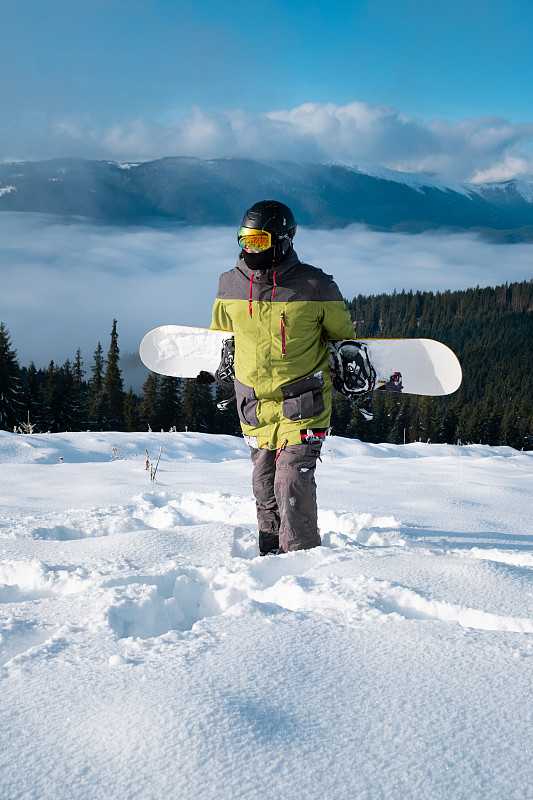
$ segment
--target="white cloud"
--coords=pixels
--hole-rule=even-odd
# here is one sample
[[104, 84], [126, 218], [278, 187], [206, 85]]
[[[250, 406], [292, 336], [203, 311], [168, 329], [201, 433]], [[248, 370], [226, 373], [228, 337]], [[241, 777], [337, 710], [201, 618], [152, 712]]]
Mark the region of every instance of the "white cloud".
[[518, 157], [509, 153], [504, 155], [501, 159], [485, 168], [478, 169], [473, 176], [471, 182], [475, 184], [506, 181], [518, 177], [531, 177], [531, 163], [525, 158]]
[[74, 118], [56, 119], [39, 143], [19, 137], [15, 143], [0, 135], [0, 150], [5, 157], [34, 159], [55, 156], [76, 156], [130, 161], [149, 160], [171, 155], [197, 156], [201, 158], [238, 157], [262, 160], [289, 160], [378, 165], [397, 170], [428, 175], [441, 180], [455, 182], [496, 180], [514, 177], [533, 179], [533, 124], [514, 124], [500, 117], [465, 119], [455, 123], [439, 119], [427, 121], [408, 116], [389, 106], [353, 102], [344, 106], [328, 103], [307, 103], [292, 109], [254, 113], [238, 110], [212, 111], [194, 107], [184, 116], [158, 121], [140, 118], [127, 121], [116, 121], [104, 128], [97, 128], [86, 121]]
[[[143, 335], [154, 326], [170, 323], [208, 326], [219, 273], [233, 267], [238, 253], [234, 228], [118, 228], [79, 224], [63, 225], [54, 218], [39, 214], [0, 213], [0, 254], [2, 293], [0, 320], [7, 324], [21, 364], [47, 365], [52, 358], [61, 363], [81, 348], [87, 368], [99, 340], [106, 350], [113, 317], [118, 319], [121, 351], [135, 352]], [[324, 231], [299, 228], [295, 244], [300, 258], [333, 274], [345, 297], [406, 289], [435, 290], [458, 289], [529, 279], [531, 275], [531, 244], [492, 245], [471, 234], [421, 234], [416, 236], [374, 232], [356, 225], [340, 230]]]

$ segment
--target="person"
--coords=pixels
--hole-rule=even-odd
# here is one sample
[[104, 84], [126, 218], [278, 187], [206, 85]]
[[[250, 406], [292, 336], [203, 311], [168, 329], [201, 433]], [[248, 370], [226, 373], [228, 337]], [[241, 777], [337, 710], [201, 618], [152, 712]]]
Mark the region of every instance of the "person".
[[249, 446], [253, 463], [252, 484], [256, 505], [261, 555], [313, 548], [321, 544], [317, 521], [315, 470], [323, 441], [330, 424], [332, 382], [328, 366], [329, 350], [328, 339], [354, 338], [354, 331], [348, 310], [333, 278], [316, 267], [300, 262], [292, 244], [297, 225], [291, 209], [279, 201], [267, 200], [256, 203], [245, 212], [237, 237], [241, 250], [235, 268], [221, 275], [212, 313], [211, 329], [234, 332], [234, 363], [237, 410], [245, 440]]

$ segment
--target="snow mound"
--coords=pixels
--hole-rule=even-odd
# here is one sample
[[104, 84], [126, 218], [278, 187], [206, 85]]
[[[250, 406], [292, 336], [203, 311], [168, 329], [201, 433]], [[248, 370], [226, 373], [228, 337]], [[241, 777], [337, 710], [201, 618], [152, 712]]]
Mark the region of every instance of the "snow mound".
[[146, 450], [154, 462], [162, 448], [162, 460], [204, 461], [209, 463], [247, 457], [248, 449], [243, 440], [224, 435], [213, 436], [195, 433], [106, 433], [71, 433], [20, 435], [0, 430], [0, 463], [23, 464], [93, 463], [129, 459], [138, 459], [140, 463], [146, 461]]

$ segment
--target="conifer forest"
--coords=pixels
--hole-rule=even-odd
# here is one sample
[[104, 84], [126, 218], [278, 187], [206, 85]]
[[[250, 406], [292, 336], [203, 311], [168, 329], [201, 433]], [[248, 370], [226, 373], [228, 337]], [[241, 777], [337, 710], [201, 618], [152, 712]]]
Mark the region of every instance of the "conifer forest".
[[[375, 392], [372, 402], [373, 420], [366, 420], [344, 396], [334, 392], [331, 427], [334, 434], [371, 442], [405, 443], [419, 441], [438, 443], [504, 445], [533, 450], [533, 280], [494, 287], [442, 292], [404, 292], [356, 297], [348, 303], [357, 338], [433, 338], [446, 344], [457, 354], [463, 369], [463, 385], [451, 396], [436, 398]], [[149, 373], [139, 397], [125, 385], [120, 367], [118, 323], [113, 319], [108, 349], [98, 342], [89, 362], [79, 350], [61, 366], [51, 361], [47, 369], [37, 369], [34, 364], [20, 365], [8, 328], [0, 322], [0, 429], [23, 433], [92, 430], [96, 431], [191, 430], [212, 433], [241, 434], [234, 403], [225, 411], [218, 410], [217, 403], [228, 396], [227, 390]]]

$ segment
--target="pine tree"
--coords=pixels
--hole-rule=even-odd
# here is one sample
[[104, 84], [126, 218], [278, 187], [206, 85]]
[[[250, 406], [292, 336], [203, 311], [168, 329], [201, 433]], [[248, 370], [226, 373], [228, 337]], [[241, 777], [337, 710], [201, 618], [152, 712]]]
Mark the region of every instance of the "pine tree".
[[520, 448], [523, 449], [529, 450], [533, 448], [533, 402], [531, 397], [526, 397], [521, 401], [518, 413], [519, 419]]
[[142, 396], [139, 409], [139, 419], [143, 429], [157, 430], [161, 429], [160, 420], [159, 395], [159, 376], [153, 372], [149, 374], [142, 388]]
[[[80, 349], [78, 348], [75, 361], [71, 368], [68, 377], [68, 394], [69, 418], [70, 430], [83, 430], [87, 428], [88, 420], [88, 413], [87, 402], [83, 379], [84, 372]], [[64, 378], [67, 379], [66, 373]], [[70, 369], [70, 362], [68, 362]]]
[[125, 430], [131, 432], [139, 431], [141, 427], [139, 411], [139, 405], [136, 396], [134, 395], [132, 387], [130, 387], [129, 392], [126, 394], [124, 402], [124, 408]]
[[482, 433], [483, 429], [482, 422], [482, 404], [478, 402], [470, 402], [463, 406], [458, 422], [457, 429], [457, 436], [462, 444], [475, 444], [482, 443]]
[[89, 382], [87, 401], [88, 403], [88, 415], [91, 426], [97, 430], [102, 430], [104, 418], [103, 399], [102, 391], [103, 387], [104, 364], [103, 349], [99, 341], [94, 354], [94, 363], [92, 369], [92, 376]]
[[119, 365], [119, 353], [117, 327], [117, 320], [115, 319], [113, 323], [110, 346], [107, 358], [107, 363], [102, 385], [102, 396], [104, 420], [104, 429], [122, 431], [124, 427], [124, 394], [122, 377]]
[[210, 385], [197, 385], [194, 379], [186, 379], [184, 389], [182, 403], [182, 426], [189, 430], [203, 432], [214, 432], [214, 423], [215, 405]]
[[27, 369], [23, 368], [22, 373], [22, 405], [25, 417], [23, 423], [34, 425], [36, 433], [44, 430], [46, 426], [45, 421], [46, 421], [45, 400], [39, 376], [34, 363], [32, 361]]
[[159, 423], [161, 428], [168, 431], [172, 428], [177, 428], [180, 426], [181, 406], [181, 381], [177, 378], [169, 376], [162, 376], [160, 380], [158, 396], [159, 416]]
[[442, 432], [442, 441], [451, 444], [456, 444], [458, 439], [458, 423], [461, 412], [462, 405], [459, 399], [455, 398], [445, 409], [443, 413]]
[[74, 368], [68, 358], [63, 366], [55, 372], [54, 378], [56, 383], [57, 405], [56, 425], [60, 431], [76, 431], [84, 428], [86, 423], [82, 393], [82, 384], [79, 378], [79, 372], [81, 368], [81, 362]]
[[505, 445], [519, 449], [521, 446], [520, 427], [519, 404], [517, 399], [507, 406], [503, 415], [502, 430], [502, 438]]
[[418, 405], [418, 413], [417, 418], [418, 430], [415, 434], [415, 438], [418, 438], [426, 442], [436, 442], [440, 440], [440, 435], [442, 427], [442, 415], [439, 406], [434, 398], [424, 396], [420, 398]]
[[49, 365], [47, 373], [46, 382], [44, 391], [46, 404], [46, 429], [53, 433], [60, 432], [62, 423], [63, 412], [61, 390], [59, 378], [59, 371], [52, 360]]
[[0, 429], [12, 430], [19, 421], [22, 413], [20, 371], [16, 355], [16, 351], [12, 349], [9, 333], [4, 323], [0, 323]]
[[372, 409], [374, 413], [373, 419], [369, 422], [362, 417], [360, 413], [358, 415], [362, 420], [363, 430], [366, 430], [367, 424], [371, 431], [371, 438], [366, 439], [376, 443], [386, 442], [388, 438], [389, 421], [386, 404], [386, 397], [382, 395], [378, 395], [373, 404]]
[[80, 349], [78, 348], [75, 361], [73, 367], [74, 387], [76, 399], [78, 406], [79, 424], [86, 428], [88, 418], [87, 395], [85, 388], [84, 379], [85, 372], [83, 369], [83, 363]]
[[392, 424], [388, 436], [387, 441], [396, 444], [408, 443], [408, 433], [410, 425], [411, 411], [410, 397], [408, 395], [404, 396], [392, 393], [389, 403], [390, 410], [390, 420]]
[[503, 410], [500, 404], [491, 397], [488, 397], [483, 404], [481, 411], [480, 430], [480, 439], [482, 443], [494, 446], [501, 444], [501, 431], [503, 415]]

